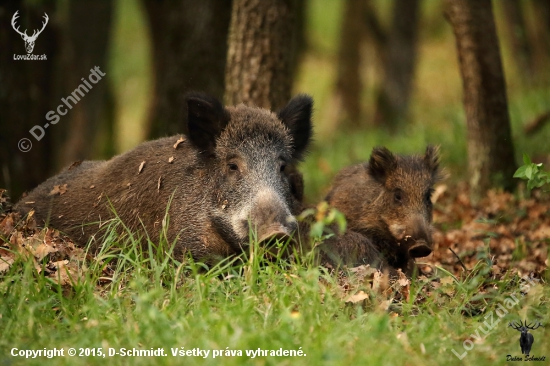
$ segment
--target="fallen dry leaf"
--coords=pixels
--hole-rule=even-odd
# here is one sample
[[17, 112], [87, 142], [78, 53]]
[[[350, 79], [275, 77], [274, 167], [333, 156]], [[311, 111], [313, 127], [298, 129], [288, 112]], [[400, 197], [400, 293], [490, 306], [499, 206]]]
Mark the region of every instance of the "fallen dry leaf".
[[66, 266], [69, 262], [69, 260], [60, 260], [62, 261], [51, 262], [50, 265], [51, 267], [56, 269], [60, 269]]
[[393, 300], [394, 299], [387, 299], [389, 300], [380, 301], [377, 307], [378, 310], [383, 312], [387, 312]]
[[401, 295], [404, 300], [408, 302], [409, 301], [410, 291], [410, 286], [411, 282], [401, 270], [398, 270], [398, 279], [395, 281], [394, 286], [396, 291]]
[[97, 198], [97, 200], [95, 204], [94, 203], [93, 207], [97, 207], [100, 203], [103, 197], [103, 191]]
[[397, 284], [401, 287], [409, 286], [410, 284], [410, 280], [400, 271], [399, 270], [400, 276], [398, 280], [397, 279]]
[[384, 279], [382, 273], [378, 271], [377, 271], [373, 273], [372, 282], [372, 287], [373, 291], [378, 292], [383, 292], [387, 287], [387, 283]]
[[83, 160], [81, 160], [73, 162], [69, 167], [68, 170], [69, 171], [81, 165], [82, 161]]
[[176, 148], [177, 150], [178, 145], [186, 140], [185, 139], [184, 137], [180, 137], [173, 146], [175, 150]]
[[62, 184], [64, 185], [54, 185], [53, 189], [50, 191], [49, 195], [63, 195], [67, 190], [67, 184]]
[[1, 255], [0, 258], [0, 273], [4, 273], [5, 272], [10, 268], [14, 261], [14, 258], [3, 255]]
[[46, 245], [48, 244], [40, 243], [35, 249], [31, 246], [27, 246], [27, 247], [37, 260], [41, 260], [48, 255], [48, 254], [57, 252], [57, 249], [54, 248], [50, 245]]
[[351, 295], [346, 298], [345, 302], [356, 303], [363, 301], [363, 300], [368, 299], [369, 295], [367, 294], [363, 291], [359, 291], [359, 292], [353, 295]]

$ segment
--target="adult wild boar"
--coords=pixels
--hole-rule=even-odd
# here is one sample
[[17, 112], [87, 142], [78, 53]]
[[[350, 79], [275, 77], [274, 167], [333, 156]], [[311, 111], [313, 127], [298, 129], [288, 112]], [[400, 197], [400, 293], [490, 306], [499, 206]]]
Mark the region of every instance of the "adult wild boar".
[[368, 162], [343, 169], [336, 177], [332, 187], [326, 198], [330, 205], [338, 209], [346, 216], [349, 229], [364, 236], [355, 241], [350, 250], [345, 242], [340, 241], [338, 251], [353, 257], [354, 251], [360, 254], [350, 261], [361, 261], [361, 255], [373, 257], [372, 243], [390, 267], [400, 269], [409, 274], [413, 271], [414, 258], [428, 256], [432, 250], [432, 196], [434, 183], [440, 179], [438, 147], [428, 146], [424, 155], [404, 156], [395, 155], [383, 147], [374, 148]]
[[[241, 105], [225, 108], [214, 98], [199, 93], [187, 96], [188, 120], [184, 127], [186, 138], [178, 141], [179, 136], [163, 138], [141, 144], [135, 149], [106, 161], [86, 161], [65, 171], [41, 184], [16, 205], [16, 210], [26, 213], [33, 209], [38, 222], [43, 222], [66, 233], [82, 246], [113, 216], [111, 204], [122, 221], [132, 230], [144, 227], [151, 238], [158, 238], [166, 211], [169, 215], [167, 237], [171, 244], [175, 242], [174, 254], [180, 259], [185, 252], [190, 252], [195, 259], [206, 260], [241, 252], [249, 243], [249, 232], [255, 231], [260, 242], [292, 235], [297, 226], [293, 211], [296, 207], [287, 170], [303, 156], [312, 136], [311, 116], [313, 99], [305, 95], [295, 97], [277, 114], [267, 110]], [[97, 249], [101, 241], [92, 239], [92, 250]]]

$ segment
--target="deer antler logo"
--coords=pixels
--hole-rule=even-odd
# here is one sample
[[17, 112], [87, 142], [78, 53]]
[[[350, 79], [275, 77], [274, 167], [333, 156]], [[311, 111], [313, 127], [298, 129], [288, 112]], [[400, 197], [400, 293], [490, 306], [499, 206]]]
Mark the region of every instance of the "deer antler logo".
[[13, 15], [11, 23], [14, 30], [21, 35], [25, 43], [25, 46], [27, 53], [32, 53], [36, 40], [38, 36], [44, 29], [47, 24], [49, 19], [45, 12], [44, 16], [45, 21], [42, 24], [42, 28], [38, 31], [34, 29], [32, 36], [28, 36], [26, 33], [26, 29], [24, 32], [19, 31], [19, 26], [16, 27], [16, 20], [19, 16], [17, 10], [16, 13]]
[[520, 339], [520, 345], [522, 353], [528, 356], [531, 350], [532, 345], [534, 341], [534, 336], [527, 331], [531, 330], [535, 330], [542, 325], [539, 321], [536, 325], [528, 324], [526, 320], [524, 323], [520, 321], [519, 323], [514, 323], [510, 322], [509, 325], [512, 328], [521, 332]]

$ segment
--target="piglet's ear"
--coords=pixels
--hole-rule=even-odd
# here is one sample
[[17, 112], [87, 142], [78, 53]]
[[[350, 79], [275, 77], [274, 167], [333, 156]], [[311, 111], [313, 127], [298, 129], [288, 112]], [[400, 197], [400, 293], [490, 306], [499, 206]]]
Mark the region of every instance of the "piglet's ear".
[[439, 147], [431, 145], [428, 145], [424, 156], [424, 161], [427, 166], [431, 171], [435, 172], [438, 170], [439, 166]]
[[188, 109], [187, 130], [187, 134], [192, 144], [201, 150], [213, 153], [216, 145], [216, 140], [227, 125], [230, 118], [228, 113], [216, 98], [203, 94], [195, 93], [187, 95], [186, 100]]
[[305, 154], [312, 137], [312, 126], [311, 119], [312, 115], [313, 101], [310, 96], [303, 94], [292, 98], [286, 106], [278, 113], [278, 117], [287, 128], [288, 128], [293, 139], [293, 147], [294, 149], [293, 158], [297, 160], [301, 159]]
[[439, 180], [443, 179], [444, 173], [441, 172], [439, 167], [440, 159], [439, 150], [439, 146], [428, 145], [425, 154], [423, 158], [424, 162], [431, 173], [435, 180]]
[[397, 159], [387, 148], [383, 147], [375, 147], [372, 151], [368, 166], [368, 171], [369, 175], [379, 182], [385, 184], [387, 177], [396, 169], [397, 165]]

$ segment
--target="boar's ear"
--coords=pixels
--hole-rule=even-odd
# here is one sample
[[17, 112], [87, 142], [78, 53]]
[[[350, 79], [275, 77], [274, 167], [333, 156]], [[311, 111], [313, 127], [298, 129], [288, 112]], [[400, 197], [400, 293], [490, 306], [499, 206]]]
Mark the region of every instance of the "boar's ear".
[[195, 93], [187, 95], [186, 100], [188, 109], [187, 130], [187, 134], [190, 140], [198, 149], [213, 153], [216, 144], [216, 140], [227, 125], [230, 118], [228, 113], [216, 98], [203, 94]]
[[439, 168], [439, 146], [428, 145], [426, 148], [425, 154], [423, 158], [425, 164], [429, 170], [432, 174], [435, 180], [439, 180], [443, 178]]
[[312, 137], [312, 125], [311, 121], [313, 102], [312, 98], [307, 95], [303, 94], [292, 98], [286, 106], [278, 113], [278, 117], [287, 128], [288, 128], [293, 139], [293, 147], [294, 149], [293, 158], [297, 160], [301, 159], [305, 153], [308, 145]]
[[369, 175], [379, 182], [385, 184], [388, 175], [389, 175], [396, 169], [397, 165], [397, 159], [387, 148], [383, 147], [375, 147], [372, 151], [368, 166], [368, 171]]

